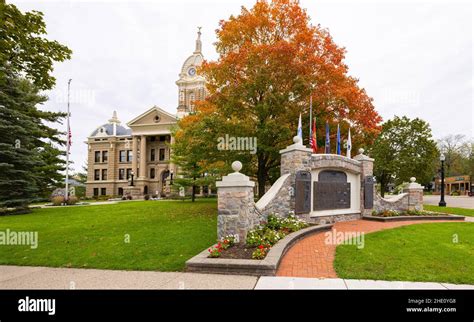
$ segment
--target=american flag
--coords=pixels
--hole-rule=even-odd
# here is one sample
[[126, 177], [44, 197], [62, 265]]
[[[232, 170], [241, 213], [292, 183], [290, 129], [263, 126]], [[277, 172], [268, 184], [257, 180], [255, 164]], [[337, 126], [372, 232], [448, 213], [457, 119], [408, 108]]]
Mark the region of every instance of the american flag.
[[315, 119], [313, 119], [313, 123], [312, 132], [310, 140], [310, 147], [312, 148], [312, 152], [315, 153], [317, 152], [317, 146], [316, 129], [316, 124]]
[[68, 135], [68, 151], [69, 153], [69, 148], [72, 144], [72, 136], [69, 120], [69, 116], [67, 121]]

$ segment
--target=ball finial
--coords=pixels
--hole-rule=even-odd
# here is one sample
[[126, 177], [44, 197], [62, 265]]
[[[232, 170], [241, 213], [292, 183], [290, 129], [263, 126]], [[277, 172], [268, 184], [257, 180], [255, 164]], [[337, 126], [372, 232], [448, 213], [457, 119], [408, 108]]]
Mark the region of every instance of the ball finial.
[[362, 148], [361, 148], [358, 150], [359, 154], [364, 154], [365, 150]]
[[231, 166], [232, 166], [232, 168], [235, 172], [239, 172], [242, 168], [242, 163], [239, 161], [234, 161]]
[[298, 136], [294, 136], [293, 138], [293, 142], [296, 144], [301, 143], [301, 138]]
[[413, 184], [416, 180], [416, 178], [415, 177], [411, 177], [410, 180]]

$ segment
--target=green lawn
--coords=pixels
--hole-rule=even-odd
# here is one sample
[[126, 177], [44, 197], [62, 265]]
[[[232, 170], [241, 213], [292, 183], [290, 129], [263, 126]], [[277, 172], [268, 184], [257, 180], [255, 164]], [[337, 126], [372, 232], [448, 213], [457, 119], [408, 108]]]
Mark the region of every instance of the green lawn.
[[[148, 201], [126, 202], [109, 205], [67, 207], [41, 209], [34, 209], [31, 214], [0, 217], [0, 231], [38, 231], [38, 249], [33, 249], [29, 246], [12, 246], [0, 245], [0, 264], [116, 269], [134, 270], [178, 271], [183, 269], [185, 261], [215, 242], [217, 209], [215, 199], [201, 199], [193, 203], [186, 201]], [[128, 235], [130, 243], [125, 242]]]
[[474, 216], [474, 209], [459, 208], [451, 207], [441, 207], [433, 205], [423, 205], [424, 209], [427, 210], [432, 211], [441, 212], [458, 215], [467, 216]]
[[[429, 281], [474, 284], [474, 223], [431, 223], [411, 225], [372, 233], [365, 235], [365, 248], [359, 249], [354, 245], [339, 245], [336, 250], [336, 256], [334, 264], [338, 276], [342, 278], [413, 281]], [[457, 236], [458, 242], [454, 244], [453, 239]]]

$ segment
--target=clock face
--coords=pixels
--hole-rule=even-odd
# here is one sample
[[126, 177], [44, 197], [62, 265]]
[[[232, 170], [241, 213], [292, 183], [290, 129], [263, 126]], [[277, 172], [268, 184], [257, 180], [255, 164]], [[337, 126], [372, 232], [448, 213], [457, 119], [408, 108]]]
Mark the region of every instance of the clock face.
[[192, 67], [188, 70], [188, 74], [191, 76], [194, 76], [196, 73], [196, 69], [193, 67]]

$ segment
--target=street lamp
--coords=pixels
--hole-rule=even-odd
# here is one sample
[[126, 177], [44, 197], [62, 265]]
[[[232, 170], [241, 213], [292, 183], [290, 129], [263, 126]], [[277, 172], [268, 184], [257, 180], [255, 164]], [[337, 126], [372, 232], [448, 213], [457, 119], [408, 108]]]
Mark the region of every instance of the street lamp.
[[132, 170], [130, 173], [131, 180], [130, 181], [130, 186], [134, 186], [134, 179], [133, 181], [134, 177], [134, 173]]
[[445, 158], [444, 154], [441, 154], [440, 158], [441, 164], [441, 198], [439, 204], [440, 207], [446, 207], [446, 203], [444, 199], [445, 195], [445, 191], [444, 176], [444, 164]]

